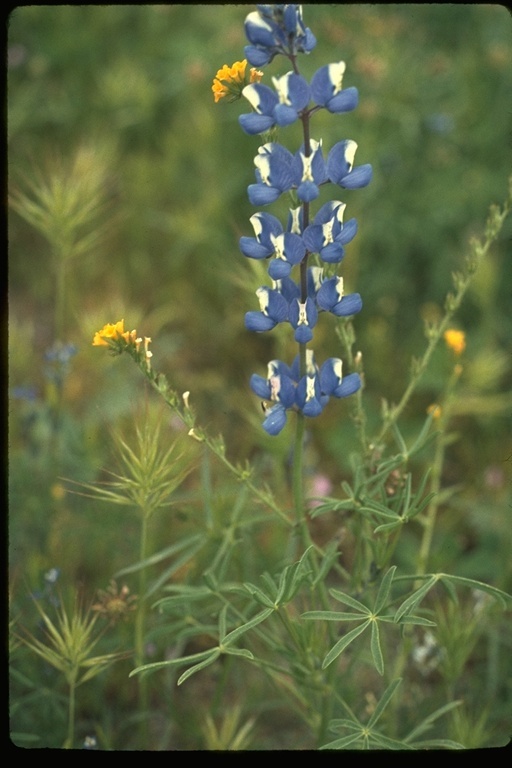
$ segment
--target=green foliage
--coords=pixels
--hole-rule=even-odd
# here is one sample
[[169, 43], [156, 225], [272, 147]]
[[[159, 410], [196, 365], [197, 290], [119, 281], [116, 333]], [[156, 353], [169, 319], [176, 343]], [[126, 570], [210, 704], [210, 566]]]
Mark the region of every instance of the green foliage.
[[[242, 320], [265, 273], [265, 265], [244, 259], [237, 249], [251, 214], [246, 192], [259, 139], [242, 134], [236, 118], [246, 107], [212, 102], [211, 81], [220, 66], [241, 59], [245, 13], [241, 6], [20, 6], [10, 15], [8, 34], [9, 274], [9, 528], [11, 740], [22, 747], [97, 747], [104, 750], [451, 749], [501, 746], [509, 739], [511, 706], [511, 427], [510, 204], [510, 120], [505, 104], [512, 85], [512, 20], [501, 5], [319, 5], [304, 7], [323, 51], [304, 57], [305, 77], [327, 61], [347, 61], [346, 84], [359, 87], [359, 110], [327, 120], [320, 112], [315, 128], [327, 148], [341, 138], [358, 137], [358, 162], [372, 162], [375, 180], [361, 195], [345, 194], [351, 213], [363, 224], [343, 263], [346, 289], [362, 292], [365, 310], [354, 320], [329, 319], [315, 342], [319, 357], [336, 353], [364, 377], [364, 390], [307, 424], [304, 444], [286, 432], [271, 439], [260, 428], [261, 412], [246, 383], [271, 357], [289, 358], [288, 342], [278, 333], [255, 337], [245, 332]], [[90, 343], [97, 329], [119, 320], [152, 338], [153, 358], [132, 344], [115, 358]], [[467, 350], [458, 357], [443, 343], [444, 331], [464, 328]], [[264, 72], [267, 79], [278, 72], [276, 59]], [[64, 599], [52, 578], [59, 568]]]

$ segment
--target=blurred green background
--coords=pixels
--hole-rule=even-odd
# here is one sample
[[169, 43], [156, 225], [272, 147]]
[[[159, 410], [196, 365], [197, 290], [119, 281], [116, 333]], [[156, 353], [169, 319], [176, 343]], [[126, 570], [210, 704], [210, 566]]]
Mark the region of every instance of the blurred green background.
[[[259, 336], [244, 329], [244, 312], [258, 308], [254, 290], [267, 282], [265, 266], [245, 259], [238, 250], [239, 237], [253, 234], [246, 188], [254, 179], [253, 159], [260, 139], [243, 134], [236, 118], [248, 109], [244, 102], [214, 104], [211, 85], [218, 68], [243, 58], [245, 16], [252, 6], [232, 5], [30, 6], [16, 8], [8, 19], [8, 168], [10, 193], [30, 192], [31, 179], [59, 175], [88, 180], [100, 191], [96, 226], [106, 225], [95, 247], [66, 264], [65, 342], [77, 346], [62, 384], [61, 449], [57, 463], [48, 462], [49, 406], [56, 391], [45, 355], [56, 341], [55, 298], [58, 277], [48, 241], [13, 209], [9, 211], [10, 565], [18, 580], [36, 583], [46, 567], [61, 566], [70, 579], [101, 587], [129, 559], [128, 532], [119, 547], [119, 518], [77, 497], [64, 496], [59, 477], [91, 482], [111, 456], [110, 426], [131, 423], [144, 411], [144, 381], [129, 359], [114, 359], [90, 344], [95, 331], [124, 317], [126, 328], [151, 336], [154, 364], [180, 392], [189, 390], [201, 424], [225, 436], [229, 456], [283, 465], [288, 457], [290, 431], [270, 439], [260, 427], [261, 406], [247, 384], [252, 372], [264, 374], [268, 360], [278, 357], [290, 362], [296, 353], [287, 327]], [[321, 201], [337, 198], [347, 203], [346, 218], [357, 217], [360, 229], [341, 266], [347, 289], [361, 293], [365, 307], [355, 319], [357, 346], [364, 354], [369, 431], [377, 431], [382, 398], [397, 402], [407, 383], [411, 358], [425, 349], [423, 322], [440, 316], [453, 271], [461, 268], [470, 236], [482, 234], [489, 205], [505, 200], [512, 153], [512, 17], [504, 6], [472, 4], [305, 4], [304, 18], [318, 39], [318, 46], [298, 63], [308, 79], [324, 63], [346, 60], [345, 85], [359, 87], [360, 107], [348, 115], [317, 114], [311, 130], [327, 151], [336, 141], [352, 137], [359, 145], [355, 163], [372, 163], [375, 178], [365, 190], [323, 190]], [[456, 442], [449, 448], [445, 482], [463, 488], [442, 526], [452, 536], [440, 540], [438, 558], [458, 561], [459, 572], [510, 588], [511, 412], [501, 404], [512, 388], [511, 225], [510, 220], [471, 287], [456, 324], [467, 333]], [[338, 482], [348, 470], [354, 434], [348, 401], [331, 403], [323, 415], [309, 424], [309, 466]], [[417, 430], [454, 364], [450, 353], [440, 347], [418, 393], [404, 415], [404, 434]], [[320, 317], [314, 347], [319, 360], [341, 354], [330, 317]], [[279, 56], [265, 70], [264, 83], [289, 69]], [[279, 139], [294, 152], [301, 139], [295, 125]], [[267, 210], [279, 215], [287, 209], [281, 202]]]

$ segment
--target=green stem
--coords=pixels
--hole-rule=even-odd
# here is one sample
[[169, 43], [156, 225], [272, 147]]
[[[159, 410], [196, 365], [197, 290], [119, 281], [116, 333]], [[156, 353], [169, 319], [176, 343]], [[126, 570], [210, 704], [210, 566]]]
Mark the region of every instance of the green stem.
[[441, 486], [446, 444], [446, 431], [451, 415], [451, 405], [454, 400], [455, 388], [463, 369], [457, 363], [447, 383], [445, 392], [444, 401], [441, 407], [441, 412], [438, 435], [437, 437], [430, 481], [430, 492], [434, 494], [423, 519], [423, 533], [418, 554], [417, 571], [418, 576], [424, 575], [427, 570], [439, 505], [439, 495]]
[[292, 485], [295, 512], [296, 528], [299, 534], [299, 540], [297, 543], [297, 551], [296, 556], [300, 557], [303, 551], [312, 544], [311, 540], [305, 512], [304, 493], [303, 468], [305, 418], [303, 412], [298, 412], [295, 418], [297, 418], [293, 454]]
[[[139, 573], [139, 595], [138, 608], [135, 621], [135, 662], [137, 667], [143, 665], [144, 661], [145, 624], [146, 616], [146, 568], [142, 567]], [[139, 700], [139, 705], [141, 720], [141, 748], [148, 748], [148, 717], [149, 705], [148, 682], [145, 675], [140, 675], [138, 680]], [[142, 516], [139, 561], [143, 563], [147, 556], [148, 538], [148, 517], [146, 510], [142, 509]]]
[[424, 528], [418, 556], [416, 573], [419, 577], [426, 573], [428, 561], [430, 553], [439, 505], [438, 498], [441, 485], [442, 471], [444, 462], [445, 448], [445, 436], [442, 431], [437, 438], [434, 458], [432, 466], [432, 470], [430, 486], [430, 492], [436, 494], [428, 506], [424, 521]]
[[68, 730], [65, 745], [65, 749], [73, 749], [75, 720], [75, 692], [76, 690], [75, 679], [69, 681], [68, 719]]
[[[355, 358], [352, 349], [355, 339], [355, 335], [353, 325], [350, 320], [344, 319], [344, 321], [339, 323], [336, 328], [337, 334], [344, 347], [345, 356], [350, 370], [358, 372], [364, 385], [364, 378], [362, 362], [362, 356], [359, 352]], [[368, 449], [368, 439], [366, 433], [366, 413], [363, 404], [363, 386], [361, 386], [351, 399], [353, 410], [353, 417], [362, 449], [365, 455]]]
[[54, 339], [60, 341], [64, 341], [65, 323], [65, 308], [66, 302], [65, 298], [66, 286], [66, 261], [62, 254], [59, 254], [54, 257], [56, 283], [54, 317]]

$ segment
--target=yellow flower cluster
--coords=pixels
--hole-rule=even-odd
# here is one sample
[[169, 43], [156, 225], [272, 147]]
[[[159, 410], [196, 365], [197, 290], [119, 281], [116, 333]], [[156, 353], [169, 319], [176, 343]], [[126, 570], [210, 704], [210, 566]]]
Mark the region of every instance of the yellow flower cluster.
[[239, 98], [244, 87], [250, 83], [260, 82], [263, 74], [255, 68], [251, 68], [248, 79], [246, 72], [247, 64], [247, 60], [243, 60], [234, 63], [231, 67], [227, 65], [218, 70], [216, 76], [213, 81], [212, 89], [216, 103], [221, 99], [231, 94], [232, 100]]
[[444, 339], [446, 344], [455, 354], [457, 356], [461, 355], [465, 348], [466, 347], [465, 334], [463, 331], [452, 329], [450, 329], [444, 332]]
[[121, 320], [114, 324], [106, 324], [101, 330], [96, 332], [92, 341], [93, 346], [106, 346], [111, 348], [114, 352], [121, 353], [128, 348], [118, 342], [123, 342], [127, 345], [135, 348], [136, 353], [139, 353], [142, 343], [144, 347], [144, 358], [148, 371], [151, 366], [151, 358], [153, 354], [149, 349], [149, 345], [152, 341], [150, 337], [138, 337], [135, 329], [131, 331], [124, 331], [124, 320]]
[[99, 331], [95, 333], [93, 341], [93, 346], [110, 346], [110, 342], [123, 339], [128, 343], [135, 340], [136, 335], [136, 331], [128, 332], [124, 332], [124, 320], [121, 320], [114, 324], [107, 324]]

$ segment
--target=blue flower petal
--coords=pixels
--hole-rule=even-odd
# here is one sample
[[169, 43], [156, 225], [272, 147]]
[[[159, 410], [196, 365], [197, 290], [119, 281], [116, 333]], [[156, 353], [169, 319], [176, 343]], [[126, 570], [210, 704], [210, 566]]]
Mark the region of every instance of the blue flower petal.
[[262, 425], [269, 435], [274, 436], [280, 433], [286, 424], [287, 420], [286, 409], [282, 404], [278, 403], [271, 407], [267, 413], [267, 415]]
[[356, 108], [358, 104], [359, 96], [357, 88], [351, 87], [341, 91], [331, 99], [326, 105], [329, 112], [337, 114], [350, 111]]
[[305, 181], [298, 186], [297, 193], [297, 197], [304, 202], [310, 202], [316, 199], [319, 195], [319, 189], [317, 185], [312, 181]]
[[330, 309], [333, 314], [339, 317], [344, 316], [349, 316], [360, 312], [362, 308], [362, 300], [360, 294], [354, 293], [343, 297], [340, 302]]
[[250, 311], [245, 314], [245, 326], [249, 331], [262, 332], [273, 329], [277, 323], [277, 321], [263, 314], [263, 312], [254, 311]]
[[274, 280], [279, 280], [289, 276], [292, 266], [288, 261], [281, 259], [274, 259], [270, 264], [268, 269], [268, 273], [270, 277]]
[[342, 383], [333, 391], [333, 395], [338, 398], [341, 398], [349, 396], [354, 393], [360, 389], [362, 383], [359, 374], [355, 373], [352, 373], [343, 378]]
[[327, 263], [339, 263], [343, 259], [344, 255], [344, 250], [342, 246], [337, 242], [332, 242], [320, 250], [320, 256], [323, 261]]
[[244, 47], [244, 53], [245, 57], [250, 64], [255, 67], [261, 67], [269, 63], [273, 57], [273, 51], [251, 45]]
[[258, 242], [256, 238], [248, 237], [242, 237], [239, 242], [239, 246], [241, 251], [246, 257], [256, 259], [262, 259], [270, 256], [272, 252], [269, 253], [268, 248]]
[[257, 374], [253, 374], [250, 379], [250, 386], [253, 392], [259, 397], [263, 399], [270, 399], [271, 394], [270, 387], [268, 380]]
[[367, 186], [371, 181], [373, 172], [371, 164], [365, 164], [354, 168], [351, 172], [338, 182], [339, 185], [347, 189], [352, 189], [361, 188]]
[[323, 282], [318, 291], [317, 296], [317, 303], [320, 308], [330, 312], [334, 306], [340, 302], [343, 296], [343, 279], [338, 277], [333, 277]]
[[275, 124], [275, 120], [272, 116], [262, 115], [254, 113], [246, 114], [238, 116], [239, 124], [247, 135], [255, 135], [263, 133], [271, 128]]
[[341, 226], [342, 227], [341, 232], [336, 236], [335, 240], [340, 243], [344, 245], [349, 243], [355, 236], [357, 234], [358, 228], [357, 220], [353, 218]]
[[320, 377], [321, 391], [326, 395], [331, 395], [342, 382], [342, 361], [338, 358], [328, 358], [322, 365], [320, 371]]
[[321, 224], [311, 224], [304, 230], [303, 239], [307, 249], [312, 253], [319, 253], [323, 245], [323, 229]]
[[257, 206], [270, 204], [276, 201], [281, 195], [281, 190], [262, 183], [258, 184], [253, 184], [248, 186], [248, 197], [251, 204]]
[[250, 43], [256, 46], [270, 47], [271, 48], [275, 46], [275, 35], [273, 27], [262, 18], [259, 12], [253, 11], [245, 18], [244, 27], [246, 36]]
[[301, 344], [305, 344], [309, 342], [313, 339], [313, 333], [310, 327], [303, 325], [299, 325], [296, 329], [294, 334], [294, 338], [297, 343]]
[[274, 113], [275, 121], [280, 127], [284, 127], [293, 123], [298, 119], [298, 113], [296, 109], [289, 105], [283, 104], [278, 104], [275, 108]]

